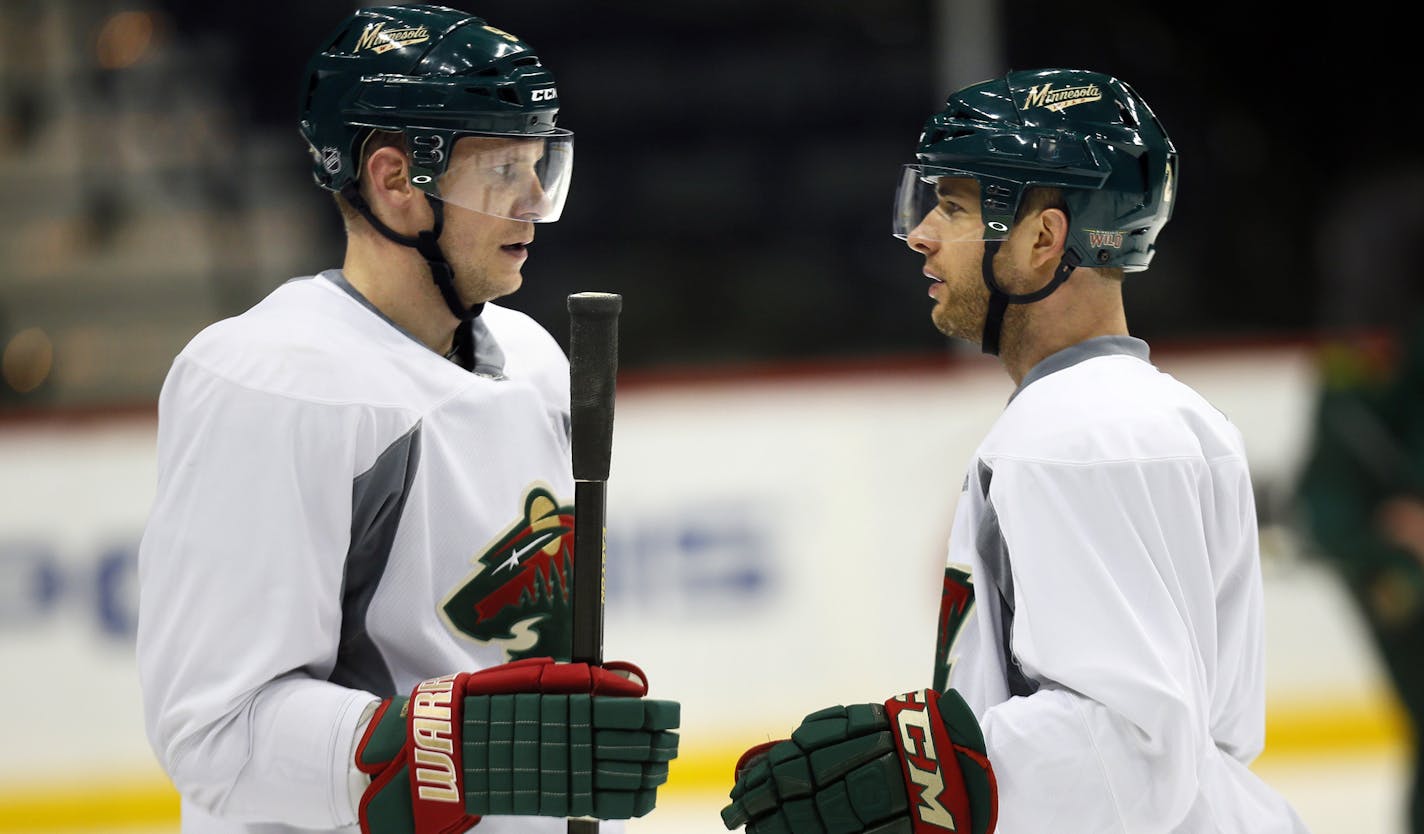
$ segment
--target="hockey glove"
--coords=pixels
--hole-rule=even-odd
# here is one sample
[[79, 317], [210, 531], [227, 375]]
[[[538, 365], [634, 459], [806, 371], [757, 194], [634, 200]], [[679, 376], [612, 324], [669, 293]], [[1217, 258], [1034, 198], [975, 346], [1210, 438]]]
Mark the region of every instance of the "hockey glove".
[[599, 667], [535, 657], [477, 672], [452, 675], [421, 682], [408, 697], [394, 697], [381, 703], [356, 749], [356, 767], [374, 778], [360, 801], [359, 817], [362, 834], [451, 834], [472, 828], [483, 815], [529, 815], [625, 819], [649, 813], [678, 748], [679, 703], [646, 699], [647, 681], [633, 664], [612, 662]]
[[992, 834], [996, 825], [997, 797], [995, 782], [978, 722], [957, 691], [920, 690], [893, 698], [883, 703], [833, 707], [808, 715], [790, 739], [752, 747], [738, 760], [730, 804], [721, 811], [727, 829], [746, 825], [747, 834], [936, 834]]

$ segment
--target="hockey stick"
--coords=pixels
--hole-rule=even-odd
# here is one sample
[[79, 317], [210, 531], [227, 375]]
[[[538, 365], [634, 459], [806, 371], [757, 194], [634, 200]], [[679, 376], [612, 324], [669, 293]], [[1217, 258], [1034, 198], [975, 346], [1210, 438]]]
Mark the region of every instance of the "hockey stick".
[[[570, 319], [570, 373], [572, 464], [575, 487], [574, 561], [572, 587], [572, 661], [594, 664], [603, 662], [604, 567], [606, 558], [605, 489], [610, 469], [617, 360], [617, 322], [622, 300], [619, 294], [584, 292], [568, 296]], [[596, 819], [568, 819], [567, 834], [597, 834], [600, 825]]]

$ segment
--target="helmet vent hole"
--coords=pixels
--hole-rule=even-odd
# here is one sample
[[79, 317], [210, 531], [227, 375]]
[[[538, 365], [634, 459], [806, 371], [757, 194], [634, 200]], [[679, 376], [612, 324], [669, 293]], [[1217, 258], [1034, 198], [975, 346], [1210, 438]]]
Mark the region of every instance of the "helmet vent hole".
[[530, 55], [528, 56], [523, 56], [510, 61], [511, 65], [517, 67], [522, 66], [539, 65], [539, 58], [536, 56]]
[[498, 88], [498, 98], [503, 101], [513, 104], [518, 105], [520, 102], [516, 91], [511, 87], [505, 87]]
[[324, 53], [329, 53], [335, 51], [339, 43], [348, 38], [349, 34], [360, 24], [354, 24], [351, 26], [343, 28], [333, 34], [331, 38], [320, 48], [319, 52]]
[[1131, 110], [1128, 109], [1123, 102], [1119, 101], [1117, 103], [1120, 117], [1123, 123], [1133, 128], [1140, 127]]
[[312, 99], [318, 83], [318, 78], [317, 74], [312, 74], [307, 87], [303, 107], [303, 111], [310, 111]]
[[1138, 164], [1141, 178], [1143, 183], [1151, 183], [1153, 179], [1152, 162], [1147, 154], [1143, 154], [1138, 159]]
[[469, 87], [465, 89], [469, 93], [481, 95], [488, 97], [493, 95], [488, 87]]
[[498, 77], [502, 72], [496, 67], [486, 67], [481, 69], [474, 74], [484, 77]]

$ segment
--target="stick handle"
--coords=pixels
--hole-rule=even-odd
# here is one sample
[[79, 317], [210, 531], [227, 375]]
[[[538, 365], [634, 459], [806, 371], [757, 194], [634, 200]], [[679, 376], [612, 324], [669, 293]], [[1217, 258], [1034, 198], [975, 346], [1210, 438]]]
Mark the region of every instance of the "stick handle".
[[570, 331], [570, 381], [573, 475], [576, 480], [603, 481], [608, 478], [610, 469], [618, 344], [617, 336], [618, 318], [621, 308], [621, 295], [587, 292], [569, 295]]
[[605, 483], [601, 481], [575, 481], [575, 547], [572, 589], [572, 661], [593, 664], [602, 664], [605, 543]]
[[[604, 573], [606, 554], [606, 482], [610, 471], [617, 365], [617, 325], [621, 307], [621, 294], [587, 292], [569, 295], [570, 331], [570, 375], [572, 462], [575, 490], [574, 562], [571, 596], [573, 638], [571, 659], [575, 662], [601, 663], [603, 651]], [[567, 834], [597, 834], [600, 825], [596, 819], [568, 819]]]

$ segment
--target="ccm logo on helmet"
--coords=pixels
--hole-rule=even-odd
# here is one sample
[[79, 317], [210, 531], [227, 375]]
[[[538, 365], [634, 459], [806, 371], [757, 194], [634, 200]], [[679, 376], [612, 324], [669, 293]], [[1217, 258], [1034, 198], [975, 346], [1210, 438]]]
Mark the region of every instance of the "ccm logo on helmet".
[[936, 754], [929, 714], [922, 690], [902, 695], [895, 699], [902, 705], [895, 717], [898, 732], [901, 736], [907, 775], [921, 789], [915, 811], [921, 821], [939, 826], [950, 831], [958, 830], [953, 816], [939, 800], [945, 788], [945, 778]]
[[531, 93], [531, 101], [535, 102], [555, 99], [557, 96], [556, 87], [534, 90]]

